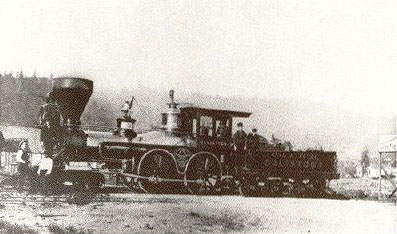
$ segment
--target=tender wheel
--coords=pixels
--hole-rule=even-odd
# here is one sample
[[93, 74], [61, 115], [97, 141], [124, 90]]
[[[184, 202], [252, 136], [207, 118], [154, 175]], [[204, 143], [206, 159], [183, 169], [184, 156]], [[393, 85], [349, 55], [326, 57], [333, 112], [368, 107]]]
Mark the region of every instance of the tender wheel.
[[283, 186], [284, 186], [281, 181], [277, 180], [276, 181], [272, 181], [270, 184], [271, 188], [269, 192], [271, 193], [271, 196], [281, 196], [283, 192]]
[[293, 185], [293, 195], [296, 196], [301, 197], [305, 197], [307, 194], [308, 189], [307, 182], [305, 184], [305, 181], [301, 179], [299, 179], [295, 181]]
[[231, 178], [226, 178], [228, 179], [224, 179], [220, 182], [221, 184], [221, 193], [222, 195], [226, 194], [229, 195], [233, 194], [234, 190], [236, 189], [236, 185], [234, 180]]
[[169, 182], [165, 182], [160, 179], [177, 179], [178, 175], [175, 161], [172, 156], [165, 153], [155, 152], [156, 153], [149, 154], [142, 157], [139, 163], [137, 171], [138, 175], [147, 177], [150, 179], [139, 179], [138, 184], [141, 189], [145, 192], [150, 193], [158, 193], [163, 192], [168, 193], [172, 193], [173, 184]]
[[221, 167], [219, 162], [216, 157], [210, 154], [197, 154], [191, 158], [187, 164], [184, 177], [186, 189], [192, 194], [210, 194], [215, 192], [220, 185], [221, 173]]
[[240, 186], [239, 187], [239, 191], [240, 195], [247, 197], [255, 197], [260, 195], [260, 189], [256, 181], [253, 181], [243, 180]]
[[292, 196], [294, 191], [294, 186], [292, 182], [288, 180], [284, 180], [282, 181], [281, 182], [281, 194], [284, 196]]
[[324, 193], [326, 189], [327, 183], [325, 179], [319, 178], [321, 179], [315, 179], [311, 181], [312, 188], [312, 192], [311, 190], [313, 196], [320, 196]]
[[313, 187], [315, 190], [320, 191], [324, 191], [326, 188], [326, 180], [324, 179], [316, 179], [312, 181]]

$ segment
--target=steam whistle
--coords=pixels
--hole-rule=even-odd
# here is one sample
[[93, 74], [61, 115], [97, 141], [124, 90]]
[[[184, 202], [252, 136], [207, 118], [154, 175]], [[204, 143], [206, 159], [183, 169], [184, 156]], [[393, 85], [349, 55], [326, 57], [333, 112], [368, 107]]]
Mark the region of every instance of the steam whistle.
[[174, 90], [171, 89], [169, 92], [170, 102], [169, 104], [168, 102], [169, 108], [176, 109], [178, 104], [178, 103], [175, 102], [174, 95]]
[[129, 107], [128, 107], [130, 111], [132, 108], [134, 99], [135, 99], [133, 95], [131, 98], [131, 101], [129, 103]]

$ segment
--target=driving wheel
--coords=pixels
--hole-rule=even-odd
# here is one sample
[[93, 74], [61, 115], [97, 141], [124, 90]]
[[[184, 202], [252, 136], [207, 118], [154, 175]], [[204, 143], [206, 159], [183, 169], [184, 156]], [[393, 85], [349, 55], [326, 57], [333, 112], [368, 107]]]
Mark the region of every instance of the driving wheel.
[[210, 154], [197, 154], [190, 159], [186, 167], [184, 179], [185, 179], [185, 185], [188, 191], [192, 194], [211, 194], [215, 193], [217, 189], [220, 185], [221, 173], [221, 169], [220, 164], [216, 157]]
[[165, 153], [155, 152], [156, 153], [149, 154], [142, 157], [139, 163], [137, 170], [138, 175], [147, 178], [139, 178], [138, 183], [139, 187], [145, 192], [150, 193], [167, 193], [172, 192], [172, 183], [163, 181], [162, 179], [176, 179], [178, 175], [177, 171], [176, 164], [172, 156]]

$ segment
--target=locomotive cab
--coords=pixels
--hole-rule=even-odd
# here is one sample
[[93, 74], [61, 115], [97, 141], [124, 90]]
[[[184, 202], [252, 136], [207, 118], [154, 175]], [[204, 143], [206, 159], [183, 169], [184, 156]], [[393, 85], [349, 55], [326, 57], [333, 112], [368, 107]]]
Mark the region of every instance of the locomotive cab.
[[170, 100], [167, 111], [161, 113], [161, 129], [168, 133], [179, 136], [187, 136], [188, 138], [195, 139], [198, 143], [202, 142], [203, 143], [210, 141], [216, 141], [231, 142], [232, 135], [233, 119], [234, 117], [243, 118], [248, 118], [252, 113], [216, 109], [212, 109], [196, 107], [184, 107], [178, 108], [179, 103], [176, 103], [174, 99], [174, 90], [170, 90], [169, 94]]
[[181, 130], [189, 134], [191, 138], [196, 139], [199, 147], [212, 146], [229, 146], [232, 141], [232, 137], [233, 117], [247, 118], [252, 114], [247, 112], [242, 112], [223, 110], [202, 108], [196, 107], [184, 107], [180, 108], [181, 116]]

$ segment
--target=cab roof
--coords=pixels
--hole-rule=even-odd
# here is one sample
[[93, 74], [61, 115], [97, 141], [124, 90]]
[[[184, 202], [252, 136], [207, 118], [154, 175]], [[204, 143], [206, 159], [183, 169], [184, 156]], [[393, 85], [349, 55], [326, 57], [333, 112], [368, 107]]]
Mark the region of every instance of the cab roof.
[[215, 116], [220, 117], [232, 117], [247, 118], [253, 113], [248, 112], [244, 112], [227, 110], [217, 109], [213, 109], [197, 107], [181, 107], [180, 110], [183, 113], [194, 116], [197, 115]]

